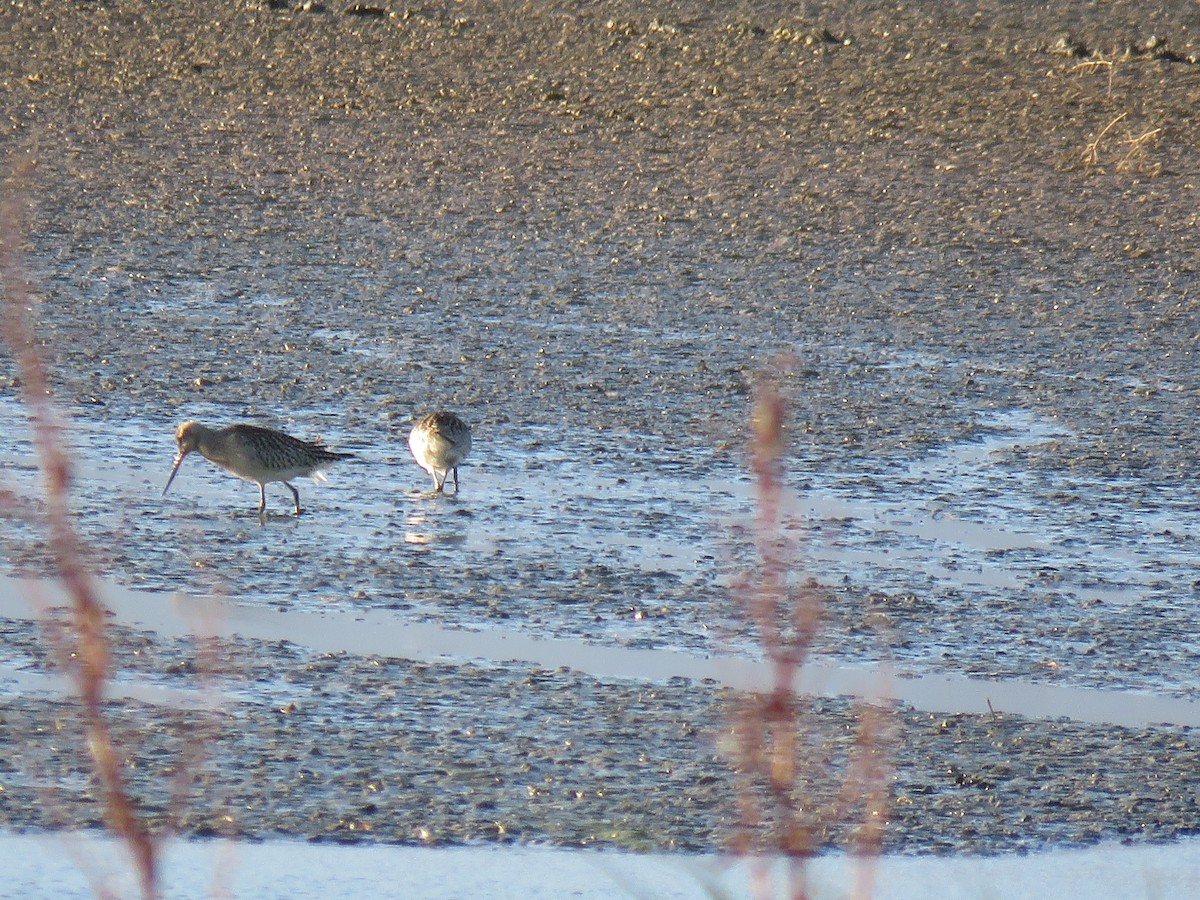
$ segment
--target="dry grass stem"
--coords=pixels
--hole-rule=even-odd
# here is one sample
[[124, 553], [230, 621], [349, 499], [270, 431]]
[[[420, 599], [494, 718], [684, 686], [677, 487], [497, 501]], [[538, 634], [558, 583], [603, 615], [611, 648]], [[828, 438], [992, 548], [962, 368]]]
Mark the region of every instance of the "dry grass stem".
[[0, 282], [4, 291], [1, 332], [11, 352], [23, 387], [23, 398], [32, 422], [33, 440], [41, 469], [45, 502], [44, 520], [55, 567], [70, 600], [70, 652], [63, 661], [81, 699], [87, 743], [96, 775], [103, 789], [107, 822], [131, 851], [144, 898], [157, 897], [156, 845], [124, 782], [122, 756], [116, 749], [104, 711], [104, 690], [111, 666], [109, 642], [105, 630], [106, 612], [86, 565], [84, 547], [74, 527], [68, 501], [74, 471], [63, 440], [63, 427], [49, 404], [50, 386], [31, 323], [33, 305], [18, 258], [27, 201], [23, 187], [33, 179], [34, 164], [30, 158], [18, 160], [0, 203]]
[[[863, 704], [858, 713], [857, 731], [849, 745], [820, 718], [814, 699], [798, 692], [800, 673], [811, 654], [826, 602], [826, 590], [812, 579], [797, 583], [791, 568], [798, 549], [789, 543], [782, 518], [786, 404], [773, 382], [764, 378], [756, 387], [752, 419], [751, 463], [756, 483], [756, 566], [734, 585], [735, 596], [763, 650], [771, 672], [769, 687], [739, 695], [734, 702], [733, 725], [740, 823], [731, 841], [731, 850], [752, 860], [752, 888], [758, 897], [775, 897], [778, 893], [771, 877], [771, 857], [783, 857], [787, 896], [800, 900], [809, 896], [806, 881], [807, 861], [845, 832], [848, 849], [870, 860], [881, 852], [889, 805], [891, 772], [887, 748], [892, 738], [894, 717], [890, 704]], [[868, 897], [874, 877], [869, 864], [860, 869], [853, 897]]]
[[1100, 68], [1106, 68], [1108, 72], [1108, 80], [1106, 96], [1111, 99], [1116, 68], [1114, 61], [1110, 59], [1097, 58], [1081, 62], [1072, 67], [1069, 71], [1073, 73], [1077, 72], [1081, 73]]
[[1163, 128], [1155, 128], [1135, 137], [1126, 138], [1123, 142], [1130, 148], [1116, 166], [1117, 171], [1128, 171], [1141, 168], [1146, 160], [1146, 145], [1162, 133]]
[[1128, 116], [1128, 112], [1124, 112], [1117, 116], [1108, 123], [1095, 138], [1094, 140], [1087, 145], [1083, 154], [1083, 160], [1085, 164], [1090, 166], [1098, 164], [1100, 155], [1099, 150], [1100, 144], [1104, 138], [1117, 124]]

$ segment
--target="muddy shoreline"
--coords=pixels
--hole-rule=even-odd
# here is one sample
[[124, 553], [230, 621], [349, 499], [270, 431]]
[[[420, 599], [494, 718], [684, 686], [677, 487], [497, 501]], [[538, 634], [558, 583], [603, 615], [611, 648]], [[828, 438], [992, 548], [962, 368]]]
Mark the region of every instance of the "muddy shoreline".
[[[720, 852], [736, 830], [736, 780], [728, 760], [735, 695], [708, 682], [599, 679], [565, 669], [545, 670], [512, 663], [487, 666], [312, 653], [294, 645], [230, 639], [213, 658], [199, 655], [196, 643], [113, 627], [127, 678], [193, 695], [177, 708], [130, 699], [109, 701], [118, 741], [128, 750], [127, 776], [153, 826], [196, 837], [264, 838], [280, 834], [330, 841], [437, 845], [488, 842], [657, 851]], [[885, 851], [904, 853], [1001, 853], [1090, 844], [1109, 839], [1158, 842], [1195, 834], [1198, 809], [1192, 783], [1200, 746], [1188, 729], [1038, 721], [1012, 715], [941, 715], [902, 709], [885, 747], [894, 765]], [[25, 698], [0, 701], [5, 733], [24, 737], [8, 748], [0, 826], [16, 830], [102, 826], [99, 787], [82, 749], [78, 707], [68, 700]], [[806, 753], [798, 789], [815, 816], [825, 815], [835, 802], [857, 729], [858, 713], [845, 699], [806, 700]], [[5, 620], [7, 654], [25, 654], [35, 672], [46, 663], [45, 643], [27, 624]], [[847, 846], [853, 824], [843, 821], [820, 832], [821, 851]]]

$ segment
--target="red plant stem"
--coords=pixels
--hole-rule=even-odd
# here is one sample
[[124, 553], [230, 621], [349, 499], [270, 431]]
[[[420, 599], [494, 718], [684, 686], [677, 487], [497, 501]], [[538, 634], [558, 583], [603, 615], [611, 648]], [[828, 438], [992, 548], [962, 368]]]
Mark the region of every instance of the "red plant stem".
[[[71, 462], [63, 448], [62, 431], [47, 401], [50, 392], [45, 367], [40, 357], [28, 315], [30, 304], [23, 274], [17, 260], [19, 236], [22, 232], [23, 196], [11, 187], [0, 206], [0, 266], [5, 295], [3, 333], [15, 359], [22, 381], [24, 399], [32, 419], [33, 437], [43, 475], [46, 503], [45, 519], [58, 573], [70, 598], [77, 643], [75, 659], [70, 667], [81, 697], [88, 745], [104, 795], [109, 826], [124, 840], [132, 852], [143, 895], [149, 900], [157, 896], [156, 852], [152, 836], [136, 810], [121, 773], [121, 765], [103, 708], [105, 686], [111, 661], [105, 626], [105, 609], [96, 593], [94, 582], [83, 563], [83, 546], [73, 526], [69, 508], [69, 491], [72, 478]], [[12, 185], [24, 184], [32, 175], [33, 163], [27, 158], [14, 166]]]
[[[785, 401], [772, 380], [765, 376], [755, 387], [752, 421], [751, 465], [756, 487], [755, 542], [759, 564], [737, 580], [734, 590], [762, 646], [772, 677], [765, 691], [749, 691], [740, 699], [735, 721], [742, 788], [739, 793], [740, 828], [731, 847], [743, 857], [763, 848], [784, 858], [786, 894], [796, 900], [807, 898], [806, 865], [838, 823], [850, 824], [856, 809], [865, 806], [864, 819], [851, 837], [851, 849], [871, 860], [881, 852], [887, 811], [889, 771], [882, 746], [890, 709], [870, 706], [861, 711], [859, 731], [835, 800], [826, 808], [817, 808], [811, 799], [797, 792], [805, 788], [803, 780], [821, 766], [819, 748], [810, 742], [808, 718], [815, 714], [799, 691], [799, 676], [813, 646], [824, 605], [824, 592], [818, 583], [789, 584], [790, 543], [785, 539], [782, 511], [786, 495], [783, 482]], [[761, 859], [752, 868], [755, 896], [776, 897], [768, 865]], [[872, 870], [865, 864], [857, 873], [854, 897], [867, 897], [871, 891]], [[753, 835], [767, 829], [760, 842]]]

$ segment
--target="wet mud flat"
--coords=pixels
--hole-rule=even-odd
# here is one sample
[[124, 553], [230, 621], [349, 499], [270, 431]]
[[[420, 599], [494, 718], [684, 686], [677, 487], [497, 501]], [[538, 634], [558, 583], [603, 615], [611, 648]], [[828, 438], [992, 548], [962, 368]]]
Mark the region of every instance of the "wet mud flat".
[[1073, 437], [1038, 449], [1027, 465], [1100, 477], [1141, 476], [1130, 503], [1194, 471], [1192, 340], [1196, 327], [1193, 171], [1199, 70], [1187, 3], [1148, 13], [1138, 4], [1077, 5], [943, 4], [902, 11], [887, 3], [816, 5], [802, 18], [790, 4], [461, 4], [360, 15], [243, 3], [128, 4], [10, 6], [3, 149], [32, 151], [30, 264], [42, 287], [41, 328], [65, 402], [98, 406], [109, 416], [249, 415], [295, 419], [315, 431], [376, 441], [435, 401], [469, 412], [489, 436], [545, 427], [598, 433], [609, 452], [622, 447], [637, 478], [661, 459], [704, 472], [740, 462], [748, 383], [781, 352], [799, 359], [781, 374], [793, 392], [798, 463], [876, 470], [881, 453], [911, 454], [980, 432], [980, 411], [1024, 407], [1070, 425]]
[[[78, 415], [77, 453], [96, 468], [78, 499], [80, 522], [107, 577], [156, 589], [215, 592], [278, 607], [359, 604], [468, 627], [502, 621], [535, 633], [705, 650], [738, 628], [722, 582], [731, 567], [752, 563], [735, 538], [726, 558], [704, 542], [714, 523], [744, 517], [745, 424], [752, 380], [773, 370], [790, 400], [790, 477], [796, 492], [909, 503], [913, 467], [996, 434], [996, 418], [1015, 411], [1056, 427], [980, 461], [994, 480], [947, 479], [921, 498], [976, 523], [1062, 523], [1050, 555], [1004, 546], [991, 555], [1023, 578], [971, 584], [954, 554], [936, 556], [940, 580], [818, 557], [809, 573], [833, 585], [832, 626], [824, 651], [877, 658], [880, 617], [894, 636], [884, 650], [915, 667], [1195, 694], [1197, 528], [1195, 167], [1200, 89], [1190, 5], [946, 4], [899, 10], [892, 4], [666, 4], [454, 3], [351, 16], [332, 4], [50, 2], [2, 9], [0, 150], [34, 155], [26, 265], [37, 287], [39, 328], [61, 406]], [[597, 682], [580, 674], [304, 657], [303, 649], [255, 648], [275, 677], [304, 685], [306, 665], [345, 685], [322, 696], [245, 681], [272, 702], [246, 700], [214, 716], [214, 760], [245, 776], [206, 795], [208, 808], [245, 798], [231, 822], [210, 815], [185, 827], [397, 840], [592, 840], [615, 813], [595, 792], [601, 765], [628, 781], [616, 811], [631, 823], [613, 845], [711, 848], [728, 821], [728, 777], [714, 757], [715, 696], [702, 686]], [[1195, 735], [985, 717], [907, 718], [891, 839], [902, 849], [1001, 849], [1122, 834], [1168, 839], [1194, 824]], [[190, 470], [169, 507], [157, 497], [181, 419], [251, 420], [329, 439], [365, 458], [342, 495], [325, 488], [301, 523], [276, 515], [264, 529], [228, 510], [239, 489]], [[463, 502], [415, 496], [402, 442], [411, 416], [435, 404], [453, 407], [478, 427], [477, 469], [465, 468]], [[13, 736], [70, 733], [67, 705], [20, 695], [5, 701]], [[411, 720], [426, 708], [394, 706], [420, 739], [372, 727], [393, 681], [450, 719]], [[45, 574], [46, 548], [19, 522], [0, 537], [10, 569]], [[859, 512], [818, 519], [817, 537], [862, 531], [880, 555], [894, 550]], [[166, 746], [189, 715], [128, 703], [124, 709]], [[544, 733], [589, 744], [590, 758], [555, 742], [519, 781], [507, 767]], [[29, 765], [88, 793], [80, 759], [47, 752]], [[33, 786], [19, 783], [0, 802], [13, 827], [38, 824]], [[666, 768], [620, 740], [635, 710]], [[458, 823], [403, 801], [424, 783], [426, 800], [456, 796]], [[404, 791], [371, 790], [386, 761], [409, 769]], [[518, 725], [475, 722], [471, 709], [532, 715]], [[700, 550], [679, 564], [653, 549], [668, 540]], [[614, 551], [613, 534], [637, 536], [644, 552]], [[4, 474], [36, 479], [14, 450]], [[165, 643], [163, 653], [186, 673], [188, 650]], [[98, 822], [68, 798], [66, 821]], [[842, 710], [823, 700], [824, 719], [836, 733]], [[0, 389], [15, 404], [19, 385], [6, 369]], [[710, 478], [716, 514], [699, 504]], [[1147, 788], [1146, 757], [1164, 774]], [[1012, 509], [1003, 482], [1024, 486]]]
[[[621, 461], [592, 456], [576, 439], [560, 438], [552, 448], [492, 439], [484, 459], [466, 468], [462, 494], [432, 495], [403, 450], [350, 461], [327, 485], [300, 485], [307, 514], [290, 515], [290, 494], [273, 486], [274, 504], [264, 528], [255, 511], [257, 492], [200, 460], [189, 460], [168, 497], [160, 497], [171, 454], [151, 422], [114, 422], [76, 413], [68, 429], [80, 462], [74, 496], [92, 567], [113, 581], [151, 593], [132, 605], [171, 607], [173, 593], [235, 599], [250, 610], [393, 617], [396, 622], [706, 656], [758, 656], [758, 633], [744, 622], [745, 578], [758, 565], [752, 487], [746, 475], [701, 477], [654, 471], [651, 485], [630, 478]], [[816, 578], [823, 612], [812, 652], [845, 665], [887, 664], [902, 677], [935, 673], [1195, 698], [1198, 688], [1194, 583], [1200, 581], [1200, 539], [1181, 504], [1139, 518], [1126, 514], [1120, 496], [1064, 504], [1054, 487], [1011, 462], [1048, 439], [1019, 419], [991, 426], [986, 439], [964, 441], [871, 475], [826, 472], [788, 496], [781, 544], [798, 585]], [[0, 401], [0, 459], [31, 514], [37, 510], [40, 478], [21, 405]], [[54, 568], [44, 535], [34, 515], [0, 532], [0, 546], [13, 570], [45, 578]]]
[[[531, 842], [570, 847], [719, 852], [736, 826], [738, 784], [729, 761], [737, 696], [708, 682], [599, 679], [566, 669], [546, 670], [516, 664], [457, 664], [313, 653], [287, 643], [229, 640], [198, 669], [196, 644], [115, 627], [124, 672], [140, 685], [178, 691], [173, 704], [124, 697], [108, 704], [118, 739], [128, 751], [125, 773], [151, 821], [191, 836], [299, 836], [322, 841], [437, 844]], [[1032, 851], [1051, 845], [1084, 845], [1107, 839], [1162, 841], [1195, 833], [1200, 810], [1193, 783], [1200, 747], [1194, 730], [1037, 721], [1009, 715], [939, 715], [902, 709], [882, 749], [894, 758], [885, 851], [906, 853]], [[104, 817], [72, 700], [28, 696], [0, 701], [4, 743], [0, 824], [11, 829], [100, 827]], [[805, 700], [806, 757], [795, 791], [816, 817], [833, 808], [857, 730], [855, 712], [844, 699]], [[45, 643], [27, 623], [3, 621], [7, 646], [25, 660], [24, 672], [44, 670]], [[818, 833], [821, 844], [844, 846], [852, 825], [843, 821]]]

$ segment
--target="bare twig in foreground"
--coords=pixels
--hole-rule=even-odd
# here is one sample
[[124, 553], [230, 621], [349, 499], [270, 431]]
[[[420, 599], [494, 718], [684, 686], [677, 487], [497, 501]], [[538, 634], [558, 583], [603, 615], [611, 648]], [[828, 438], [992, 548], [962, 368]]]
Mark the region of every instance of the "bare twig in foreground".
[[797, 583], [790, 575], [791, 554], [781, 510], [784, 502], [785, 403], [773, 383], [765, 379], [757, 385], [753, 413], [752, 466], [757, 488], [756, 533], [758, 564], [735, 585], [735, 595], [772, 671], [769, 686], [737, 695], [733, 701], [734, 756], [739, 778], [740, 826], [731, 845], [736, 854], [754, 858], [752, 887], [758, 897], [780, 896], [770, 874], [770, 858], [781, 858], [785, 868], [783, 892], [794, 900], [807, 899], [806, 863], [844, 831], [847, 848], [861, 859], [852, 896], [864, 898], [870, 894], [873, 877], [872, 861], [881, 853], [889, 800], [890, 758], [886, 748], [894, 719], [890, 705], [865, 703], [859, 708], [857, 730], [851, 742], [831, 735], [812, 699], [799, 691], [798, 680], [813, 647], [823, 613], [827, 592], [812, 579]]
[[104, 689], [110, 666], [109, 642], [105, 630], [105, 612], [93, 579], [84, 564], [84, 548], [74, 526], [68, 505], [73, 466], [62, 441], [63, 430], [49, 403], [49, 384], [31, 323], [32, 303], [18, 257], [27, 200], [23, 187], [33, 176], [34, 163], [27, 157], [17, 162], [0, 203], [0, 286], [3, 290], [0, 331], [12, 354], [23, 388], [24, 399], [32, 424], [33, 438], [42, 473], [45, 498], [45, 524], [55, 565], [70, 600], [74, 653], [68, 668], [81, 697], [88, 747], [104, 796], [106, 816], [111, 829], [124, 840], [132, 854], [144, 898], [157, 897], [156, 844], [125, 785], [121, 763], [104, 711]]

